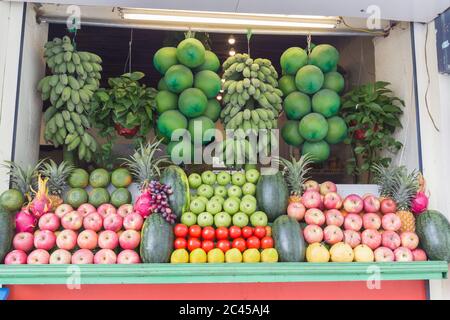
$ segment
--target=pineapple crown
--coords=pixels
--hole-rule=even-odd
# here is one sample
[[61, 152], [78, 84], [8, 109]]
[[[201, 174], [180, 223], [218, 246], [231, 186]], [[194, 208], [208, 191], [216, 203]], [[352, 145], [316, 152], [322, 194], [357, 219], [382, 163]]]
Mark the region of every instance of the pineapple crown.
[[415, 197], [417, 192], [419, 188], [419, 180], [418, 182], [419, 173], [416, 169], [411, 172], [409, 174], [404, 166], [402, 169], [396, 172], [394, 180], [392, 187], [392, 197], [397, 204], [398, 210], [409, 210], [412, 202]]
[[290, 161], [284, 158], [280, 157], [275, 158], [276, 163], [282, 166], [283, 170], [283, 175], [285, 179], [291, 194], [300, 196], [303, 192], [304, 186], [305, 181], [309, 178], [308, 174], [311, 169], [310, 164], [314, 163], [311, 154], [306, 154], [301, 156], [298, 162], [293, 155]]
[[8, 171], [8, 174], [10, 178], [11, 186], [13, 189], [17, 189], [25, 195], [31, 196], [33, 189], [37, 189], [38, 170], [43, 161], [41, 160], [34, 166], [29, 165], [25, 168], [16, 163], [12, 161], [4, 161], [1, 166]]
[[56, 195], [60, 196], [63, 192], [67, 185], [67, 180], [70, 175], [74, 169], [73, 165], [63, 160], [59, 165], [54, 161], [50, 159], [49, 161], [42, 163], [39, 169], [39, 173], [44, 177], [48, 178], [48, 187], [50, 195]]
[[407, 169], [403, 166], [389, 166], [387, 167], [381, 164], [373, 164], [372, 167], [372, 172], [374, 172], [373, 182], [379, 186], [379, 192], [382, 197], [392, 197], [392, 193], [394, 189], [393, 186], [396, 179], [396, 175], [401, 171], [405, 171]]

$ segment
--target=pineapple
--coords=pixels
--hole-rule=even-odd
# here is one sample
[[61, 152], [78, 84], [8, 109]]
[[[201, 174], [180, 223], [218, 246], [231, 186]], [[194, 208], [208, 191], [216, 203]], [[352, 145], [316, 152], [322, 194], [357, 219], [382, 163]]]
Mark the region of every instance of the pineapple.
[[48, 179], [48, 184], [49, 198], [52, 205], [52, 209], [54, 209], [63, 203], [62, 195], [67, 186], [67, 180], [69, 176], [74, 169], [73, 165], [72, 165], [65, 161], [63, 161], [58, 165], [52, 160], [47, 161], [49, 162], [44, 162], [41, 166], [39, 170], [40, 174]]
[[307, 175], [311, 168], [309, 166], [312, 162], [312, 158], [307, 154], [300, 157], [298, 161], [292, 155], [291, 161], [280, 157], [276, 161], [283, 166], [283, 174], [287, 183], [290, 193], [289, 203], [301, 201], [301, 196], [304, 190], [304, 182], [308, 179]]
[[410, 232], [415, 232], [415, 218], [413, 214], [410, 210], [411, 203], [415, 196], [419, 188], [418, 177], [418, 172], [415, 170], [409, 174], [404, 167], [403, 169], [398, 171], [395, 175], [395, 178], [392, 187], [392, 197], [397, 204], [397, 210], [396, 215], [400, 218], [401, 222], [401, 226], [400, 231], [403, 232], [409, 231]]
[[7, 170], [10, 177], [11, 187], [20, 191], [30, 200], [32, 195], [36, 189], [37, 185], [38, 169], [42, 162], [42, 161], [38, 162], [35, 166], [29, 166], [25, 168], [25, 169], [16, 163], [11, 161], [5, 161], [1, 166]]
[[372, 170], [374, 174], [373, 182], [379, 186], [380, 198], [391, 198], [392, 196], [393, 185], [395, 181], [395, 178], [398, 172], [403, 171], [407, 168], [403, 166], [398, 167], [394, 166], [386, 167], [380, 164], [376, 164], [372, 166]]

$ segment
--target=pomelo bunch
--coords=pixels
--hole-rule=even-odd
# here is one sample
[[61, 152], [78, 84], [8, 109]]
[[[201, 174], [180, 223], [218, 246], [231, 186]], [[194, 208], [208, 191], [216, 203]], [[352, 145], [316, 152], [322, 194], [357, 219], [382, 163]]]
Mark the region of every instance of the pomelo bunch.
[[314, 46], [309, 56], [303, 48], [293, 47], [286, 50], [279, 59], [284, 74], [279, 81], [280, 88], [284, 95], [283, 108], [288, 119], [281, 130], [281, 136], [286, 143], [292, 146], [302, 148], [302, 154], [310, 153], [318, 163], [324, 161], [330, 156], [330, 144], [336, 144], [342, 142], [347, 136], [347, 127], [345, 121], [338, 116], [341, 103], [339, 94], [343, 91], [345, 84], [343, 76], [336, 71], [339, 60], [339, 53], [333, 46], [326, 44]]

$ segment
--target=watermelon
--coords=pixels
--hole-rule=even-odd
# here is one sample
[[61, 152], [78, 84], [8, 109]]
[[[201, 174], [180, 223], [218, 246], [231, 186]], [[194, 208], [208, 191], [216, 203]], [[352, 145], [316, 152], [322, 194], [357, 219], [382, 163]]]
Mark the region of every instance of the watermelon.
[[168, 185], [172, 188], [173, 193], [169, 197], [169, 203], [170, 207], [177, 216], [177, 219], [181, 217], [182, 213], [189, 211], [190, 201], [190, 192], [189, 186], [188, 179], [185, 173], [179, 166], [171, 165], [164, 169], [160, 179], [161, 183]]
[[274, 241], [274, 246], [279, 255], [279, 261], [284, 262], [301, 262], [305, 261], [306, 244], [305, 243], [300, 225], [295, 219], [286, 215], [280, 215], [274, 222], [272, 226], [272, 233]]
[[269, 221], [274, 221], [278, 217], [286, 213], [288, 202], [289, 193], [287, 185], [284, 178], [279, 170], [277, 173], [273, 174], [261, 175], [258, 181], [256, 188], [256, 196], [259, 209], [267, 214]]
[[4, 258], [11, 248], [11, 245], [14, 233], [14, 228], [13, 215], [4, 209], [0, 207], [0, 263], [3, 263]]
[[437, 260], [450, 262], [450, 224], [446, 217], [438, 211], [433, 210], [429, 210], [417, 216], [416, 221], [416, 232], [419, 237], [421, 246], [426, 252], [430, 260]]
[[143, 263], [168, 263], [173, 250], [174, 237], [173, 228], [160, 214], [152, 214], [146, 218], [141, 233], [140, 255]]

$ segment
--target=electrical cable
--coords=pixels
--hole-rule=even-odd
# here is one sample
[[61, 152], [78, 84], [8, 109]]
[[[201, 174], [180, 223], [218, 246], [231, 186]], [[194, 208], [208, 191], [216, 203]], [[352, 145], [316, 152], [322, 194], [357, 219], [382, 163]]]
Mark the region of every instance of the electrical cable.
[[391, 26], [387, 29], [383, 31], [373, 31], [368, 29], [353, 27], [348, 24], [342, 16], [339, 16], [340, 22], [346, 27], [351, 30], [357, 31], [370, 34], [382, 36], [387, 36], [392, 28], [392, 26]]
[[431, 82], [429, 70], [428, 61], [427, 51], [428, 33], [428, 24], [426, 24], [425, 42], [424, 49], [424, 55], [425, 63], [427, 78], [427, 85], [425, 93], [425, 104], [428, 115], [434, 127], [437, 132], [440, 132], [440, 130], [437, 126], [429, 108], [428, 98], [428, 94]]
[[132, 52], [133, 34], [133, 29], [131, 29], [130, 35], [129, 48], [127, 57], [125, 62], [124, 69], [123, 73], [126, 73], [126, 70], [128, 64], [129, 73], [131, 73], [132, 67]]

